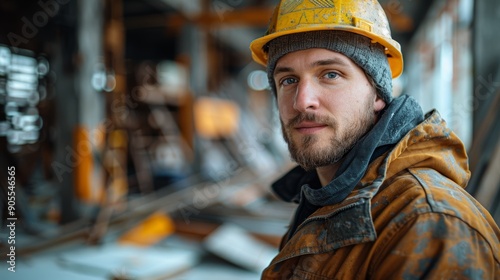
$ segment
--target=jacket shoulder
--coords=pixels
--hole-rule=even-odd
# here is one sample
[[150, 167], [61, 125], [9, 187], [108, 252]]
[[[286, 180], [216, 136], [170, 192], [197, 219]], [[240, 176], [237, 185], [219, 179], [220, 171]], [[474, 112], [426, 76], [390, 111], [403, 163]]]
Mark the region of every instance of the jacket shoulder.
[[[491, 216], [476, 200], [461, 187], [435, 170], [427, 168], [413, 168], [391, 180], [373, 200], [373, 211], [375, 226], [379, 236], [374, 246], [378, 253], [374, 258], [370, 271], [372, 275], [387, 276], [391, 273], [395, 273], [394, 264], [401, 268], [398, 272], [404, 278], [417, 275], [424, 269], [429, 269], [430, 275], [439, 279], [444, 279], [460, 271], [465, 277], [456, 279], [497, 279], [490, 277], [500, 272], [500, 230]], [[386, 205], [382, 207], [376, 204], [382, 202], [387, 199]], [[421, 267], [412, 265], [418, 262]]]
[[458, 218], [466, 222], [472, 226], [484, 223], [489, 223], [493, 221], [492, 217], [484, 207], [471, 195], [463, 188], [434, 169], [426, 168], [413, 168], [408, 170], [416, 180], [425, 197], [425, 203], [428, 205], [431, 212], [447, 214]]
[[[471, 195], [463, 188], [451, 180], [434, 169], [426, 168], [409, 168], [407, 174], [400, 176], [391, 183], [399, 189], [392, 204], [401, 206], [392, 209], [393, 213], [400, 213], [392, 221], [400, 224], [411, 223], [412, 220], [422, 222], [426, 219], [417, 216], [435, 217], [445, 216], [454, 220], [461, 225], [462, 228], [476, 232], [489, 242], [494, 250], [497, 259], [500, 259], [500, 229], [488, 211]], [[454, 230], [449, 228], [445, 230]], [[393, 203], [399, 201], [399, 203]]]

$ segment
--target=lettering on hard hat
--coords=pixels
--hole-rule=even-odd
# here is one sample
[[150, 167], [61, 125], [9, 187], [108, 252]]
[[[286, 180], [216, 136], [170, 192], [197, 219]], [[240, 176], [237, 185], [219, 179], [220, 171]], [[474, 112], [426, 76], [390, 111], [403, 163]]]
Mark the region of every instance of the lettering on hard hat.
[[[311, 11], [294, 11], [282, 16], [279, 20], [277, 27], [277, 31], [281, 31], [295, 28], [299, 25], [325, 24], [326, 24], [333, 20], [337, 16], [337, 12], [333, 9], [315, 9]], [[345, 17], [349, 18], [351, 16], [350, 13]]]
[[306, 13], [304, 12], [302, 12], [300, 19], [299, 17], [298, 25], [302, 24], [306, 24], [309, 23], [307, 17]]
[[329, 15], [328, 13], [324, 13], [323, 9], [319, 10], [315, 10], [314, 13], [314, 23], [324, 23], [323, 19], [324, 20], [328, 20]]

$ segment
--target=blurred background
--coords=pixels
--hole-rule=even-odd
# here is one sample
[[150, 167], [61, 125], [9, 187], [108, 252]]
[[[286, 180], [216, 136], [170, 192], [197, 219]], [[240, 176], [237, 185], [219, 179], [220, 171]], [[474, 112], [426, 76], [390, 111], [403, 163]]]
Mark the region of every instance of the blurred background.
[[[292, 167], [281, 133], [273, 96], [269, 93], [265, 69], [251, 60], [249, 42], [264, 34], [276, 0], [2, 0], [0, 5], [0, 200], [2, 223], [0, 239], [1, 279], [259, 279], [260, 272], [272, 258], [295, 207], [281, 202], [269, 191], [270, 183]], [[468, 148], [472, 177], [468, 189], [500, 222], [500, 151], [499, 138], [500, 40], [495, 29], [500, 25], [500, 3], [495, 0], [435, 0], [431, 1], [381, 0], [393, 30], [393, 36], [402, 46], [405, 63], [404, 74], [394, 81], [394, 95], [407, 94], [415, 97], [426, 112], [435, 107]]]

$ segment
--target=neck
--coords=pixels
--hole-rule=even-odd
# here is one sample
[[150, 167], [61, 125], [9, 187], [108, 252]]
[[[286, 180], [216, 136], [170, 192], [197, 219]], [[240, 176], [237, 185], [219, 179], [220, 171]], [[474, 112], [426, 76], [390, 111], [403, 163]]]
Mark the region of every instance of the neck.
[[322, 187], [326, 186], [333, 178], [341, 164], [342, 161], [340, 161], [332, 165], [324, 166], [316, 168], [316, 172], [320, 181]]

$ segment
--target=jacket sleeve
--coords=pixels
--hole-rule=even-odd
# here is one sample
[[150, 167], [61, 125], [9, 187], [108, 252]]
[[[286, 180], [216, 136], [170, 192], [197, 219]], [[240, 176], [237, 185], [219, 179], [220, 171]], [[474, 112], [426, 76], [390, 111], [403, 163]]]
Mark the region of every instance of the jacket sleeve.
[[410, 219], [391, 234], [388, 234], [385, 241], [381, 241], [381, 253], [376, 256], [370, 269], [373, 279], [500, 279], [500, 266], [498, 258], [499, 243], [488, 242], [486, 237], [459, 218], [451, 215], [430, 212], [432, 213], [421, 213]]

